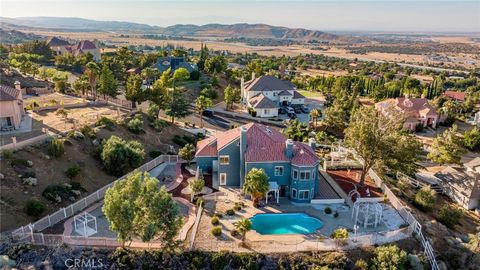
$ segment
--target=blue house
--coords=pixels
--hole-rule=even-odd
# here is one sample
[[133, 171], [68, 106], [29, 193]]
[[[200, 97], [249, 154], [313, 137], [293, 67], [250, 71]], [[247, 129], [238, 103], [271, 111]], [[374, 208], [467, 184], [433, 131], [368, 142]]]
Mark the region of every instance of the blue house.
[[196, 156], [197, 166], [204, 172], [212, 172], [214, 181], [214, 187], [222, 186], [242, 188], [245, 176], [252, 168], [264, 169], [269, 178], [271, 190], [275, 192], [276, 197], [287, 197], [296, 202], [308, 202], [315, 197], [318, 189], [318, 172], [319, 160], [314, 151], [315, 145], [315, 140], [311, 138], [308, 144], [292, 141], [279, 132], [266, 126], [255, 123], [250, 123], [237, 128], [219, 133], [215, 136], [198, 142]]

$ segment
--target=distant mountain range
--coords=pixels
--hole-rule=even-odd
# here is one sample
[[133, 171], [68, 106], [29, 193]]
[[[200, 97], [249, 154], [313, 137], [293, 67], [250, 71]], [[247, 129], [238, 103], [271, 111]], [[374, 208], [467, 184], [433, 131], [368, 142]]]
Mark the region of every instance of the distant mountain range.
[[79, 18], [53, 17], [28, 17], [12, 18], [0, 17], [0, 22], [3, 28], [19, 30], [26, 29], [46, 29], [60, 31], [102, 31], [122, 33], [159, 34], [174, 36], [203, 37], [223, 37], [228, 38], [235, 37], [256, 38], [279, 39], [308, 40], [314, 40], [332, 42], [344, 42], [353, 43], [361, 42], [364, 40], [359, 38], [343, 35], [337, 35], [320, 31], [267, 25], [268, 24], [246, 24], [246, 23], [227, 25], [223, 24], [213, 24], [201, 25], [181, 24], [165, 27], [153, 26], [145, 24], [116, 21], [101, 21]]

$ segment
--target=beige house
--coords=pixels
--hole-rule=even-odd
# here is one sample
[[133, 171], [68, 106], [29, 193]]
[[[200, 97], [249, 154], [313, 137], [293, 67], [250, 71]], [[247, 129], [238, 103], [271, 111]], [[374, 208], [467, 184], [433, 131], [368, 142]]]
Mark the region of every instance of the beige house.
[[0, 85], [0, 130], [17, 129], [21, 126], [20, 125], [22, 118], [25, 113], [22, 95], [22, 91], [5, 85]]
[[376, 103], [375, 106], [376, 109], [385, 115], [394, 117], [398, 117], [398, 115], [403, 115], [405, 118], [404, 128], [414, 131], [417, 125], [421, 124], [425, 127], [430, 126], [428, 127], [436, 128], [440, 120], [440, 115], [433, 106], [428, 103], [428, 99], [424, 98], [411, 98], [407, 96], [400, 98], [392, 99], [388, 99], [381, 102]]
[[68, 53], [73, 55], [75, 57], [79, 55], [88, 53], [92, 54], [95, 61], [100, 61], [101, 57], [101, 53], [99, 48], [94, 42], [87, 40], [81, 41], [74, 45], [70, 45], [67, 41], [60, 39], [56, 37], [52, 37], [47, 40], [47, 43], [53, 51], [57, 54], [64, 54]]

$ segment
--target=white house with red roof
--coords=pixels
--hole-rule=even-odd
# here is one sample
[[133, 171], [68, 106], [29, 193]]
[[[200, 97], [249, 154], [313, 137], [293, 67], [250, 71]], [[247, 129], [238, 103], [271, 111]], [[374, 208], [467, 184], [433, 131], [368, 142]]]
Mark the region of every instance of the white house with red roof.
[[257, 78], [252, 73], [252, 80], [244, 82], [242, 78], [241, 85], [242, 102], [249, 108], [253, 108], [256, 112], [258, 117], [274, 117], [278, 116], [278, 110], [281, 105], [301, 105], [305, 103], [305, 97], [298, 92], [295, 85], [291, 81], [282, 80], [274, 76], [269, 75], [261, 76]]
[[398, 115], [403, 115], [405, 120], [404, 127], [407, 129], [414, 131], [417, 125], [421, 124], [426, 127], [427, 126], [434, 128], [437, 126], [440, 120], [440, 115], [433, 106], [428, 103], [429, 100], [425, 98], [411, 98], [407, 96], [403, 97], [394, 99], [389, 99], [379, 102], [375, 104], [375, 108], [379, 111], [385, 115], [398, 118], [399, 119]]
[[213, 177], [213, 184], [214, 188], [223, 187], [243, 187], [244, 179], [250, 170], [254, 168], [264, 169], [269, 178], [270, 186], [277, 190], [276, 194], [282, 197], [287, 197], [294, 201], [301, 202], [308, 202], [315, 197], [318, 186], [318, 173], [319, 159], [314, 152], [315, 140], [311, 138], [308, 144], [290, 140], [278, 131], [267, 126], [255, 123], [250, 123], [240, 127], [219, 133], [212, 137], [202, 140], [197, 143], [196, 159], [197, 165], [204, 173], [211, 173]]
[[70, 45], [68, 41], [63, 40], [56, 37], [52, 37], [47, 40], [47, 45], [58, 54], [64, 54], [69, 53], [76, 57], [76, 56], [89, 53], [92, 54], [95, 61], [100, 61], [101, 57], [101, 53], [99, 48], [94, 42], [87, 40], [83, 40], [74, 45]]

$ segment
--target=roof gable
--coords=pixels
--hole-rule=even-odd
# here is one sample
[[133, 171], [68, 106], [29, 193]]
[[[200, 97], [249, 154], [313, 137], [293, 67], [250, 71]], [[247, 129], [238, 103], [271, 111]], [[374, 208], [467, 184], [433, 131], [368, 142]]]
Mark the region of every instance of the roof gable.
[[270, 75], [265, 75], [267, 76], [261, 76], [257, 78], [252, 81], [246, 82], [245, 85], [247, 91], [271, 91], [278, 90], [276, 91], [287, 90], [293, 90], [295, 89], [295, 85], [291, 82], [290, 81], [282, 80], [274, 76]]

